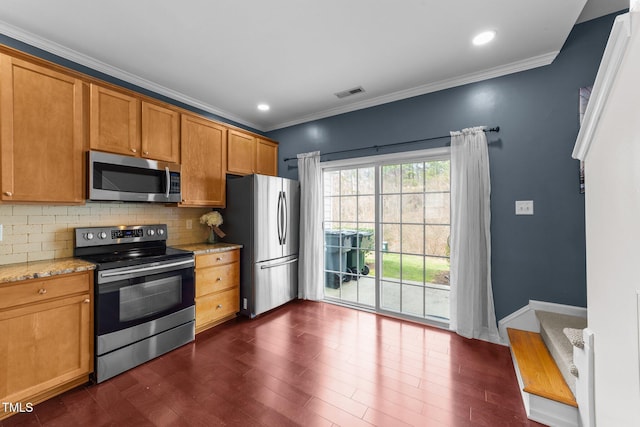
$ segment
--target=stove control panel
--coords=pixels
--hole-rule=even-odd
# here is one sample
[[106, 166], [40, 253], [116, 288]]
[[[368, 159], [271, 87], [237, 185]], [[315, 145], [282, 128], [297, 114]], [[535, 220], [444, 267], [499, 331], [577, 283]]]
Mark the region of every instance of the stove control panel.
[[151, 241], [166, 241], [167, 237], [167, 228], [166, 224], [155, 224], [153, 225], [123, 226], [91, 227], [81, 228], [75, 228], [75, 247], [81, 247], [110, 245], [114, 245], [127, 243]]

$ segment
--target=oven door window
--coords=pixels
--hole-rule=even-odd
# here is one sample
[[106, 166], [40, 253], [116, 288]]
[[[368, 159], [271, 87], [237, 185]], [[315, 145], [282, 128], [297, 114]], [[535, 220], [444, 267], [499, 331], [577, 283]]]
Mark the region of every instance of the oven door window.
[[182, 302], [182, 276], [174, 276], [153, 281], [125, 287], [120, 289], [119, 295], [120, 299], [120, 309], [119, 318], [120, 322], [127, 322], [138, 319], [143, 319], [165, 311], [173, 307], [180, 306]]
[[97, 286], [96, 322], [97, 334], [101, 335], [123, 329], [153, 320], [181, 310], [194, 304], [194, 280], [193, 267], [174, 271], [122, 280]]

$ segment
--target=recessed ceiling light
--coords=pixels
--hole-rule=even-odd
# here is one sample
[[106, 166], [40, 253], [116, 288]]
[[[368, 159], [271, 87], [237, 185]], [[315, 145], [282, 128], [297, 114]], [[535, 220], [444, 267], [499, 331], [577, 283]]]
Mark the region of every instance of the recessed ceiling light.
[[267, 104], [263, 103], [259, 104], [258, 103], [257, 108], [261, 111], [268, 111], [270, 108], [271, 107]]
[[493, 40], [496, 34], [496, 32], [492, 30], [490, 31], [486, 31], [479, 34], [474, 37], [472, 41], [474, 45], [478, 46], [486, 44]]

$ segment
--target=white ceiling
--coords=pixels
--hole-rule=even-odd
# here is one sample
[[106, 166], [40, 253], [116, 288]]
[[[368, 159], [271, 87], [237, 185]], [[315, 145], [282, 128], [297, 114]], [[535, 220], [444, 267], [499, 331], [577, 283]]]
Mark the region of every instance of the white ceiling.
[[[79, 0], [1, 0], [0, 5], [0, 32], [114, 76], [257, 129], [266, 131], [551, 63], [561, 48], [574, 24], [629, 7], [629, 0], [590, 0], [582, 15], [586, 0], [460, 0], [455, 2], [436, 0], [217, 0], [135, 0], [113, 0], [106, 2]], [[488, 28], [498, 31], [495, 41], [483, 47], [472, 47], [471, 37]], [[366, 92], [339, 100], [334, 93], [362, 85]], [[255, 106], [262, 102], [271, 104], [271, 111], [259, 112]]]

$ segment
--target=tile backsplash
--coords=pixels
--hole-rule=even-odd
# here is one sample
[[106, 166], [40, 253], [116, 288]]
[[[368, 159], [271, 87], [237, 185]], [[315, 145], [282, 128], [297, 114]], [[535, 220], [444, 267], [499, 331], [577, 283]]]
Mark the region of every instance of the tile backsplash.
[[[176, 245], [201, 242], [205, 241], [209, 233], [209, 228], [199, 223], [200, 216], [211, 209], [201, 208], [167, 207], [163, 205], [140, 203], [108, 203], [88, 202], [83, 206], [35, 205], [0, 205], [0, 222], [3, 226], [3, 238], [0, 242], [0, 265], [31, 261], [69, 257], [73, 255], [74, 239], [74, 228], [92, 226], [160, 224], [168, 224], [168, 245]], [[192, 229], [187, 229], [187, 220], [192, 221]]]

